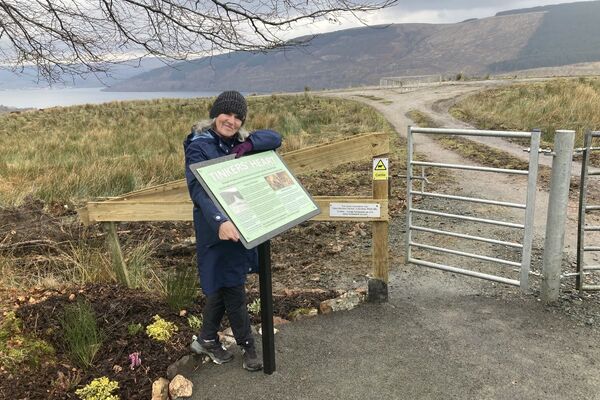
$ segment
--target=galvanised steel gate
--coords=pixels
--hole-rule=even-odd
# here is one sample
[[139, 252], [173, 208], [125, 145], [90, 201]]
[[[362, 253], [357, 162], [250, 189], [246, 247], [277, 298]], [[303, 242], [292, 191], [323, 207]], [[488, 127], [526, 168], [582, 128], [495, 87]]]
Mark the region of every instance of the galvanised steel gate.
[[586, 252], [600, 252], [600, 246], [596, 245], [585, 245], [585, 232], [596, 232], [600, 231], [600, 226], [586, 225], [586, 213], [600, 210], [600, 205], [587, 205], [588, 183], [588, 177], [600, 175], [600, 171], [589, 171], [590, 156], [592, 151], [600, 150], [600, 147], [592, 147], [593, 138], [600, 137], [600, 131], [586, 132], [584, 139], [584, 147], [578, 150], [582, 150], [582, 163], [579, 206], [578, 236], [576, 286], [580, 292], [587, 291], [600, 290], [600, 285], [591, 283], [591, 277], [595, 272], [597, 277], [600, 277], [600, 265], [585, 265], [584, 256]]
[[[418, 265], [517, 286], [524, 290], [528, 289], [528, 283], [533, 236], [533, 223], [540, 140], [539, 129], [532, 132], [488, 131], [484, 130], [423, 128], [409, 126], [407, 137], [407, 209], [406, 262]], [[529, 170], [509, 169], [415, 161], [413, 157], [414, 151], [414, 134], [462, 136], [488, 136], [492, 137], [530, 139]], [[465, 197], [425, 191], [423, 181], [426, 180], [424, 171], [425, 167], [455, 169], [488, 172], [492, 174], [501, 173], [528, 176], [526, 198], [522, 204], [471, 197]], [[413, 199], [416, 195], [426, 197], [520, 209], [524, 210], [523, 223], [516, 223], [492, 219], [486, 219], [472, 216], [453, 214], [413, 207]], [[511, 242], [461, 233], [448, 230], [442, 230], [413, 224], [413, 218], [415, 214], [427, 215], [500, 226], [523, 231], [522, 243]], [[414, 232], [426, 232], [436, 235], [444, 235], [456, 238], [479, 241], [514, 249], [520, 252], [520, 262], [513, 261], [416, 242], [413, 238]], [[515, 268], [520, 271], [520, 279], [511, 279], [506, 277], [433, 262], [412, 257], [412, 248], [417, 248], [477, 259]], [[413, 180], [422, 179], [421, 191], [413, 189]], [[422, 167], [422, 177], [413, 176], [413, 167]]]

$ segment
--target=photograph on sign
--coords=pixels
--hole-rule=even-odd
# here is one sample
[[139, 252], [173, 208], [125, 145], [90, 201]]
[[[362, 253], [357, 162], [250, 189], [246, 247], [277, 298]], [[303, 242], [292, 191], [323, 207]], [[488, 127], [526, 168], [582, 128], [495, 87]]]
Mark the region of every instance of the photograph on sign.
[[320, 213], [320, 209], [309, 194], [293, 175], [275, 151], [267, 151], [235, 159], [228, 156], [200, 163], [192, 164], [190, 168], [212, 200], [237, 228], [240, 234], [242, 242], [246, 248], [252, 248], [263, 242]]

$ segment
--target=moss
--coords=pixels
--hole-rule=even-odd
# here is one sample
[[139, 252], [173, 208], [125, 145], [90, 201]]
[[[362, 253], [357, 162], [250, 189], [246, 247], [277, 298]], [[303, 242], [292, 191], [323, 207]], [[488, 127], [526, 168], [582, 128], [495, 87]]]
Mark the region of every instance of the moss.
[[0, 365], [8, 370], [13, 370], [17, 368], [28, 367], [36, 369], [41, 365], [42, 361], [54, 361], [55, 350], [50, 344], [29, 334], [23, 333], [21, 321], [17, 318], [14, 312], [10, 312], [5, 317], [0, 326]]

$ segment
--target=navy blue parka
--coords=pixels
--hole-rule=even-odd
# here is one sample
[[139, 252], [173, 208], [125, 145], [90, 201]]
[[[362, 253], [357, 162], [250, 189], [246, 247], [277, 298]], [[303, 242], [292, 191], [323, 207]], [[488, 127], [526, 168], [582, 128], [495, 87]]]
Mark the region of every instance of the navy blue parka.
[[[247, 250], [240, 241], [219, 240], [218, 231], [221, 224], [229, 219], [219, 211], [195, 177], [189, 167], [192, 164], [228, 155], [233, 147], [243, 141], [240, 132], [230, 141], [221, 138], [209, 125], [204, 127], [196, 125], [184, 142], [186, 178], [189, 192], [194, 205], [193, 216], [196, 238], [197, 263], [199, 271], [201, 286], [205, 295], [209, 295], [224, 287], [236, 287], [244, 284], [246, 280], [246, 274], [250, 272], [256, 272], [258, 268], [258, 256], [256, 248]], [[281, 137], [277, 132], [269, 130], [257, 130], [245, 138], [253, 144], [253, 152], [277, 149], [281, 144]]]

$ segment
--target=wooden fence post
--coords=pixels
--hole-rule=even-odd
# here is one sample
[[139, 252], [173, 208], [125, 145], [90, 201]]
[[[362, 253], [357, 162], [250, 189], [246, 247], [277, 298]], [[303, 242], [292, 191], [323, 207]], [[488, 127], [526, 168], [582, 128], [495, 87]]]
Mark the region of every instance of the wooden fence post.
[[128, 287], [131, 287], [128, 271], [120, 245], [116, 230], [115, 223], [113, 222], [104, 222], [102, 224], [104, 229], [107, 233], [107, 242], [111, 256], [113, 267], [119, 283], [124, 284]]
[[[377, 221], [372, 223], [372, 246], [373, 250], [372, 254], [373, 274], [373, 278], [368, 281], [368, 301], [381, 303], [388, 301], [388, 280], [389, 268], [388, 247], [389, 225], [388, 221]], [[372, 190], [374, 199], [388, 200], [389, 182], [388, 159], [374, 158], [373, 167], [373, 183]]]

